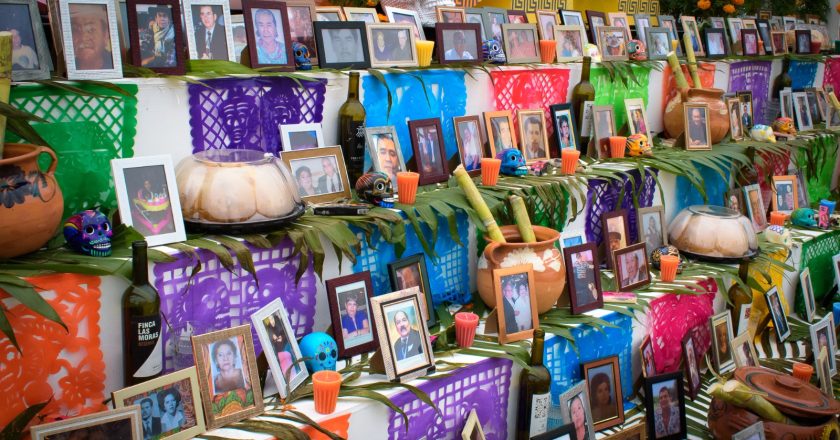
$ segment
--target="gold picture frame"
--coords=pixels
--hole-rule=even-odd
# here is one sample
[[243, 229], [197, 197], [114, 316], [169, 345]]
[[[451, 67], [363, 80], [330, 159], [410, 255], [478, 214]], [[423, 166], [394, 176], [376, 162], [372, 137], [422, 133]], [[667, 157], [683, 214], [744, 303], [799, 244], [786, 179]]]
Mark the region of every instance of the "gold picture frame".
[[377, 333], [379, 346], [387, 378], [392, 381], [405, 382], [427, 374], [428, 370], [434, 368], [434, 358], [428, 330], [425, 324], [428, 318], [426, 309], [423, 305], [422, 293], [418, 287], [410, 288], [371, 298], [372, 313]]
[[[547, 161], [550, 157], [550, 153], [545, 120], [545, 113], [543, 109], [537, 110], [521, 110], [517, 111], [517, 120], [519, 129], [520, 141], [520, 151], [528, 164], [538, 161]], [[540, 133], [537, 136], [536, 140], [542, 148], [533, 151], [529, 150], [528, 142], [531, 137], [529, 130], [534, 123], [538, 124]]]
[[[517, 141], [513, 121], [513, 116], [511, 110], [499, 110], [501, 111], [484, 112], [485, 128], [489, 145], [490, 157], [494, 157], [506, 149], [512, 148], [517, 150]], [[503, 137], [503, 128], [502, 123], [506, 123], [507, 127], [505, 131], [509, 138], [507, 143]]]
[[[708, 151], [712, 150], [712, 144], [710, 126], [710, 113], [708, 104], [704, 103], [684, 103], [685, 149], [689, 151], [699, 151], [704, 150]], [[698, 111], [702, 113], [701, 122], [703, 126], [703, 132], [705, 139], [699, 137], [700, 133], [696, 133], [692, 134], [691, 129], [691, 122]]]
[[[771, 205], [773, 211], [778, 211], [786, 214], [790, 214], [795, 210], [799, 208], [798, 203], [798, 178], [794, 175], [784, 175], [782, 176], [773, 176], [773, 184]], [[781, 201], [779, 197], [783, 198]]]
[[[296, 181], [301, 199], [310, 203], [316, 203], [329, 202], [349, 198], [351, 194], [349, 181], [343, 155], [340, 146], [328, 147], [281, 152], [281, 159], [288, 168]], [[336, 192], [327, 187], [327, 172], [324, 168], [324, 160], [334, 166], [341, 188]], [[310, 183], [302, 186], [302, 174], [305, 167], [309, 172]], [[324, 175], [316, 177], [315, 167], [319, 162], [320, 158], [320, 170]], [[323, 177], [325, 185], [320, 185]]]

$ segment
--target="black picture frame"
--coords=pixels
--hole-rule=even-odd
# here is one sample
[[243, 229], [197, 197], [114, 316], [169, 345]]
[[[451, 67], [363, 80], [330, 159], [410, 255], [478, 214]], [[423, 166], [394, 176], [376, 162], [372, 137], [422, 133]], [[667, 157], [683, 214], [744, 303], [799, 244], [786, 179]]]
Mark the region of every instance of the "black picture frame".
[[[695, 341], [693, 336], [694, 332], [690, 330], [687, 332], [682, 341], [682, 354], [685, 378], [687, 379], [688, 391], [690, 399], [694, 401], [702, 386], [702, 382], [698, 365]], [[697, 383], [695, 384], [692, 379], [692, 367], [697, 376]], [[690, 353], [689, 351], [689, 347], [691, 347]]]
[[[379, 346], [378, 341], [378, 335], [373, 320], [371, 300], [373, 293], [372, 283], [369, 271], [364, 271], [326, 280], [325, 282], [334, 338], [338, 347], [338, 357], [341, 359], [346, 359], [356, 355], [373, 351]], [[368, 319], [368, 327], [372, 335], [372, 339], [370, 341], [348, 347], [342, 331], [343, 327], [341, 312], [342, 306], [338, 300], [338, 289], [344, 286], [348, 286], [363, 282], [365, 291], [366, 311]]]
[[[365, 22], [361, 21], [315, 21], [314, 25], [317, 49], [321, 68], [328, 69], [365, 69], [370, 67], [370, 57], [366, 33]], [[358, 32], [358, 41], [361, 45], [361, 49], [363, 56], [363, 61], [346, 62], [328, 61], [325, 50], [325, 43], [324, 39], [325, 31], [336, 30], [341, 30], [348, 29], [352, 31]]]
[[629, 230], [629, 217], [627, 209], [614, 210], [616, 211], [605, 212], [601, 214], [604, 252], [603, 254], [602, 261], [606, 261], [608, 269], [614, 269], [613, 252], [610, 247], [609, 238], [609, 233], [608, 220], [613, 218], [620, 217], [623, 219], [623, 231], [614, 231], [623, 233], [624, 241], [624, 246], [618, 246], [615, 250], [623, 249], [631, 245]]
[[[567, 279], [569, 290], [570, 309], [573, 314], [581, 314], [585, 312], [597, 309], [602, 308], [604, 303], [600, 280], [600, 266], [597, 260], [598, 253], [595, 243], [585, 243], [583, 244], [565, 248], [563, 252], [565, 263], [567, 270]], [[592, 260], [592, 270], [597, 297], [594, 301], [588, 302], [584, 302], [580, 301], [579, 294], [583, 294], [575, 283], [575, 278], [574, 261], [573, 256], [587, 251], [591, 252]]]
[[[435, 23], [436, 44], [435, 47], [437, 57], [439, 64], [450, 64], [454, 63], [463, 64], [480, 64], [483, 62], [482, 51], [482, 32], [481, 25], [474, 23]], [[447, 50], [444, 37], [444, 31], [460, 31], [464, 32], [465, 38], [469, 40], [468, 33], [472, 33], [475, 38], [475, 45], [477, 52], [476, 56], [471, 60], [453, 60], [446, 59], [445, 55]]]
[[[745, 56], [759, 56], [759, 44], [758, 33], [757, 29], [741, 29], [741, 33], [740, 42], [742, 49], [742, 54]], [[754, 50], [748, 50], [746, 42], [746, 36], [753, 36], [755, 42], [755, 46]]]
[[[680, 371], [677, 372], [664, 374], [644, 378], [646, 420], [649, 438], [654, 438], [658, 440], [677, 440], [685, 438], [687, 434], [685, 407], [685, 400], [683, 380], [683, 373]], [[679, 432], [670, 434], [666, 433], [660, 436], [656, 435], [656, 415], [657, 413], [655, 405], [658, 401], [659, 396], [654, 394], [654, 388], [661, 384], [669, 384], [673, 381], [673, 388], [668, 387], [669, 398], [673, 399], [673, 392], [677, 395], [676, 401], [679, 409], [679, 420], [680, 428]], [[658, 394], [665, 386], [659, 386]]]
[[[129, 48], [132, 65], [147, 68], [157, 73], [172, 75], [181, 75], [185, 73], [186, 69], [186, 61], [183, 31], [180, 18], [181, 14], [180, 2], [176, 0], [127, 0], [125, 7], [128, 19], [128, 29], [130, 42]], [[142, 57], [139, 39], [139, 33], [137, 7], [146, 5], [160, 7], [168, 7], [170, 10], [170, 18], [174, 33], [175, 67], [154, 67], [142, 65]]]
[[571, 424], [565, 424], [553, 429], [546, 432], [530, 438], [530, 440], [555, 440], [561, 438], [565, 435], [568, 435], [569, 440], [587, 440], [585, 439], [578, 439], [574, 427], [574, 425], [570, 423]]
[[[706, 53], [707, 58], [711, 59], [715, 59], [724, 58], [729, 55], [729, 50], [726, 35], [725, 29], [717, 28], [710, 28], [708, 27], [704, 29], [704, 36], [706, 44], [707, 54]], [[719, 35], [721, 39], [723, 52], [721, 53], [713, 53], [713, 47], [710, 43], [711, 40], [710, 35]]]
[[765, 292], [764, 297], [774, 325], [774, 330], [777, 336], [779, 342], [784, 342], [791, 333], [790, 327], [787, 316], [781, 303], [780, 296], [781, 295], [776, 286], [773, 286]]
[[771, 27], [768, 19], [757, 19], [756, 23], [759, 34], [762, 41], [765, 54], [769, 55], [773, 53], [772, 38]]
[[403, 290], [412, 286], [399, 286], [398, 280], [397, 271], [406, 267], [417, 264], [420, 278], [418, 286], [422, 293], [421, 297], [424, 298], [427, 311], [428, 319], [426, 322], [427, 329], [437, 324], [437, 320], [432, 299], [428, 276], [428, 272], [426, 267], [424, 254], [421, 253], [400, 259], [388, 264], [388, 270], [391, 288], [395, 291]]
[[[811, 30], [795, 30], [795, 39], [794, 52], [797, 54], [811, 54], [810, 44], [811, 46]], [[807, 40], [807, 48], [805, 48], [800, 44], [800, 40]]]
[[[413, 162], [414, 166], [413, 171], [420, 173], [419, 181], [419, 185], [427, 185], [447, 181], [449, 177], [449, 171], [445, 147], [442, 136], [442, 128], [440, 118], [426, 118], [428, 119], [412, 120], [408, 122], [409, 130], [412, 143], [413, 156], [408, 165]], [[434, 128], [436, 131], [437, 153], [441, 162], [440, 166], [437, 170], [427, 171], [423, 171], [423, 164], [420, 158], [422, 157], [420, 147], [420, 143], [418, 137], [418, 130], [422, 128]]]
[[561, 144], [559, 116], [568, 115], [568, 120], [574, 144], [574, 148], [579, 151], [582, 151], [582, 148], [580, 138], [580, 131], [571, 106], [571, 103], [565, 103], [561, 104], [554, 104], [549, 106], [552, 118], [552, 123], [554, 130], [554, 138], [559, 152], [564, 148]]
[[606, 14], [603, 12], [591, 10], [585, 10], [586, 21], [589, 28], [589, 41], [593, 43], [593, 44], [598, 41], [597, 36], [597, 31], [596, 26], [593, 26], [592, 22], [593, 18], [599, 18], [603, 24], [598, 26], [607, 26]]

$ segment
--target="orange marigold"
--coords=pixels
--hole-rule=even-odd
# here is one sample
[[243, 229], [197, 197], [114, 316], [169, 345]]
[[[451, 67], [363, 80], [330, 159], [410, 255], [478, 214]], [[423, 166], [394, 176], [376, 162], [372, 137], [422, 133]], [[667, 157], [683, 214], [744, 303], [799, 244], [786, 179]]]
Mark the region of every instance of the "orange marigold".
[[697, 3], [697, 7], [702, 10], [706, 10], [710, 8], [711, 6], [711, 1], [709, 0], [699, 0]]
[[727, 4], [723, 6], [723, 11], [728, 14], [733, 14], [735, 11], [735, 6], [731, 4]]
[[735, 6], [736, 5], [739, 6], [744, 4], [744, 0], [732, 0], [732, 4], [733, 2]]

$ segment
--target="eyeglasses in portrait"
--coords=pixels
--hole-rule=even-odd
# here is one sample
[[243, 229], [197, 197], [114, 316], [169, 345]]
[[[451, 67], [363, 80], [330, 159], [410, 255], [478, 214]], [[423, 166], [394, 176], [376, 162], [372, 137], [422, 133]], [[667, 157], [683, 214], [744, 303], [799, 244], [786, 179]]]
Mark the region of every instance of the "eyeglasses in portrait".
[[614, 253], [616, 268], [620, 291], [626, 291], [641, 287], [650, 283], [650, 277], [647, 262], [647, 255], [645, 249], [645, 243], [638, 243], [619, 250]]
[[559, 61], [572, 61], [581, 59], [583, 55], [583, 44], [585, 36], [582, 26], [555, 26], [554, 36], [557, 43], [556, 53]]
[[284, 67], [288, 70], [293, 69], [294, 63], [290, 31], [286, 24], [288, 11], [285, 4], [278, 4], [273, 2], [261, 0], [245, 0], [243, 4], [247, 34], [249, 45], [250, 65], [254, 68], [265, 66]]
[[334, 328], [341, 328], [341, 335], [335, 339], [339, 349], [338, 358], [347, 358], [357, 354], [375, 349], [376, 337], [370, 304], [372, 286], [369, 270], [359, 273], [331, 279], [326, 282], [331, 315]]

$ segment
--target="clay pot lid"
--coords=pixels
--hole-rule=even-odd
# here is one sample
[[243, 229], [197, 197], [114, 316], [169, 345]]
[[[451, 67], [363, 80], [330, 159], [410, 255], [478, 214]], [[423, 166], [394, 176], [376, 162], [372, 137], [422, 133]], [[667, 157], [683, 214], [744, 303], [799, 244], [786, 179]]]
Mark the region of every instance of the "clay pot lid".
[[840, 413], [840, 402], [826, 395], [818, 388], [787, 374], [761, 367], [740, 367], [735, 372], [735, 378], [753, 389], [767, 393], [766, 399], [776, 406], [779, 411], [791, 416], [809, 418], [821, 418], [827, 416], [835, 415]]

